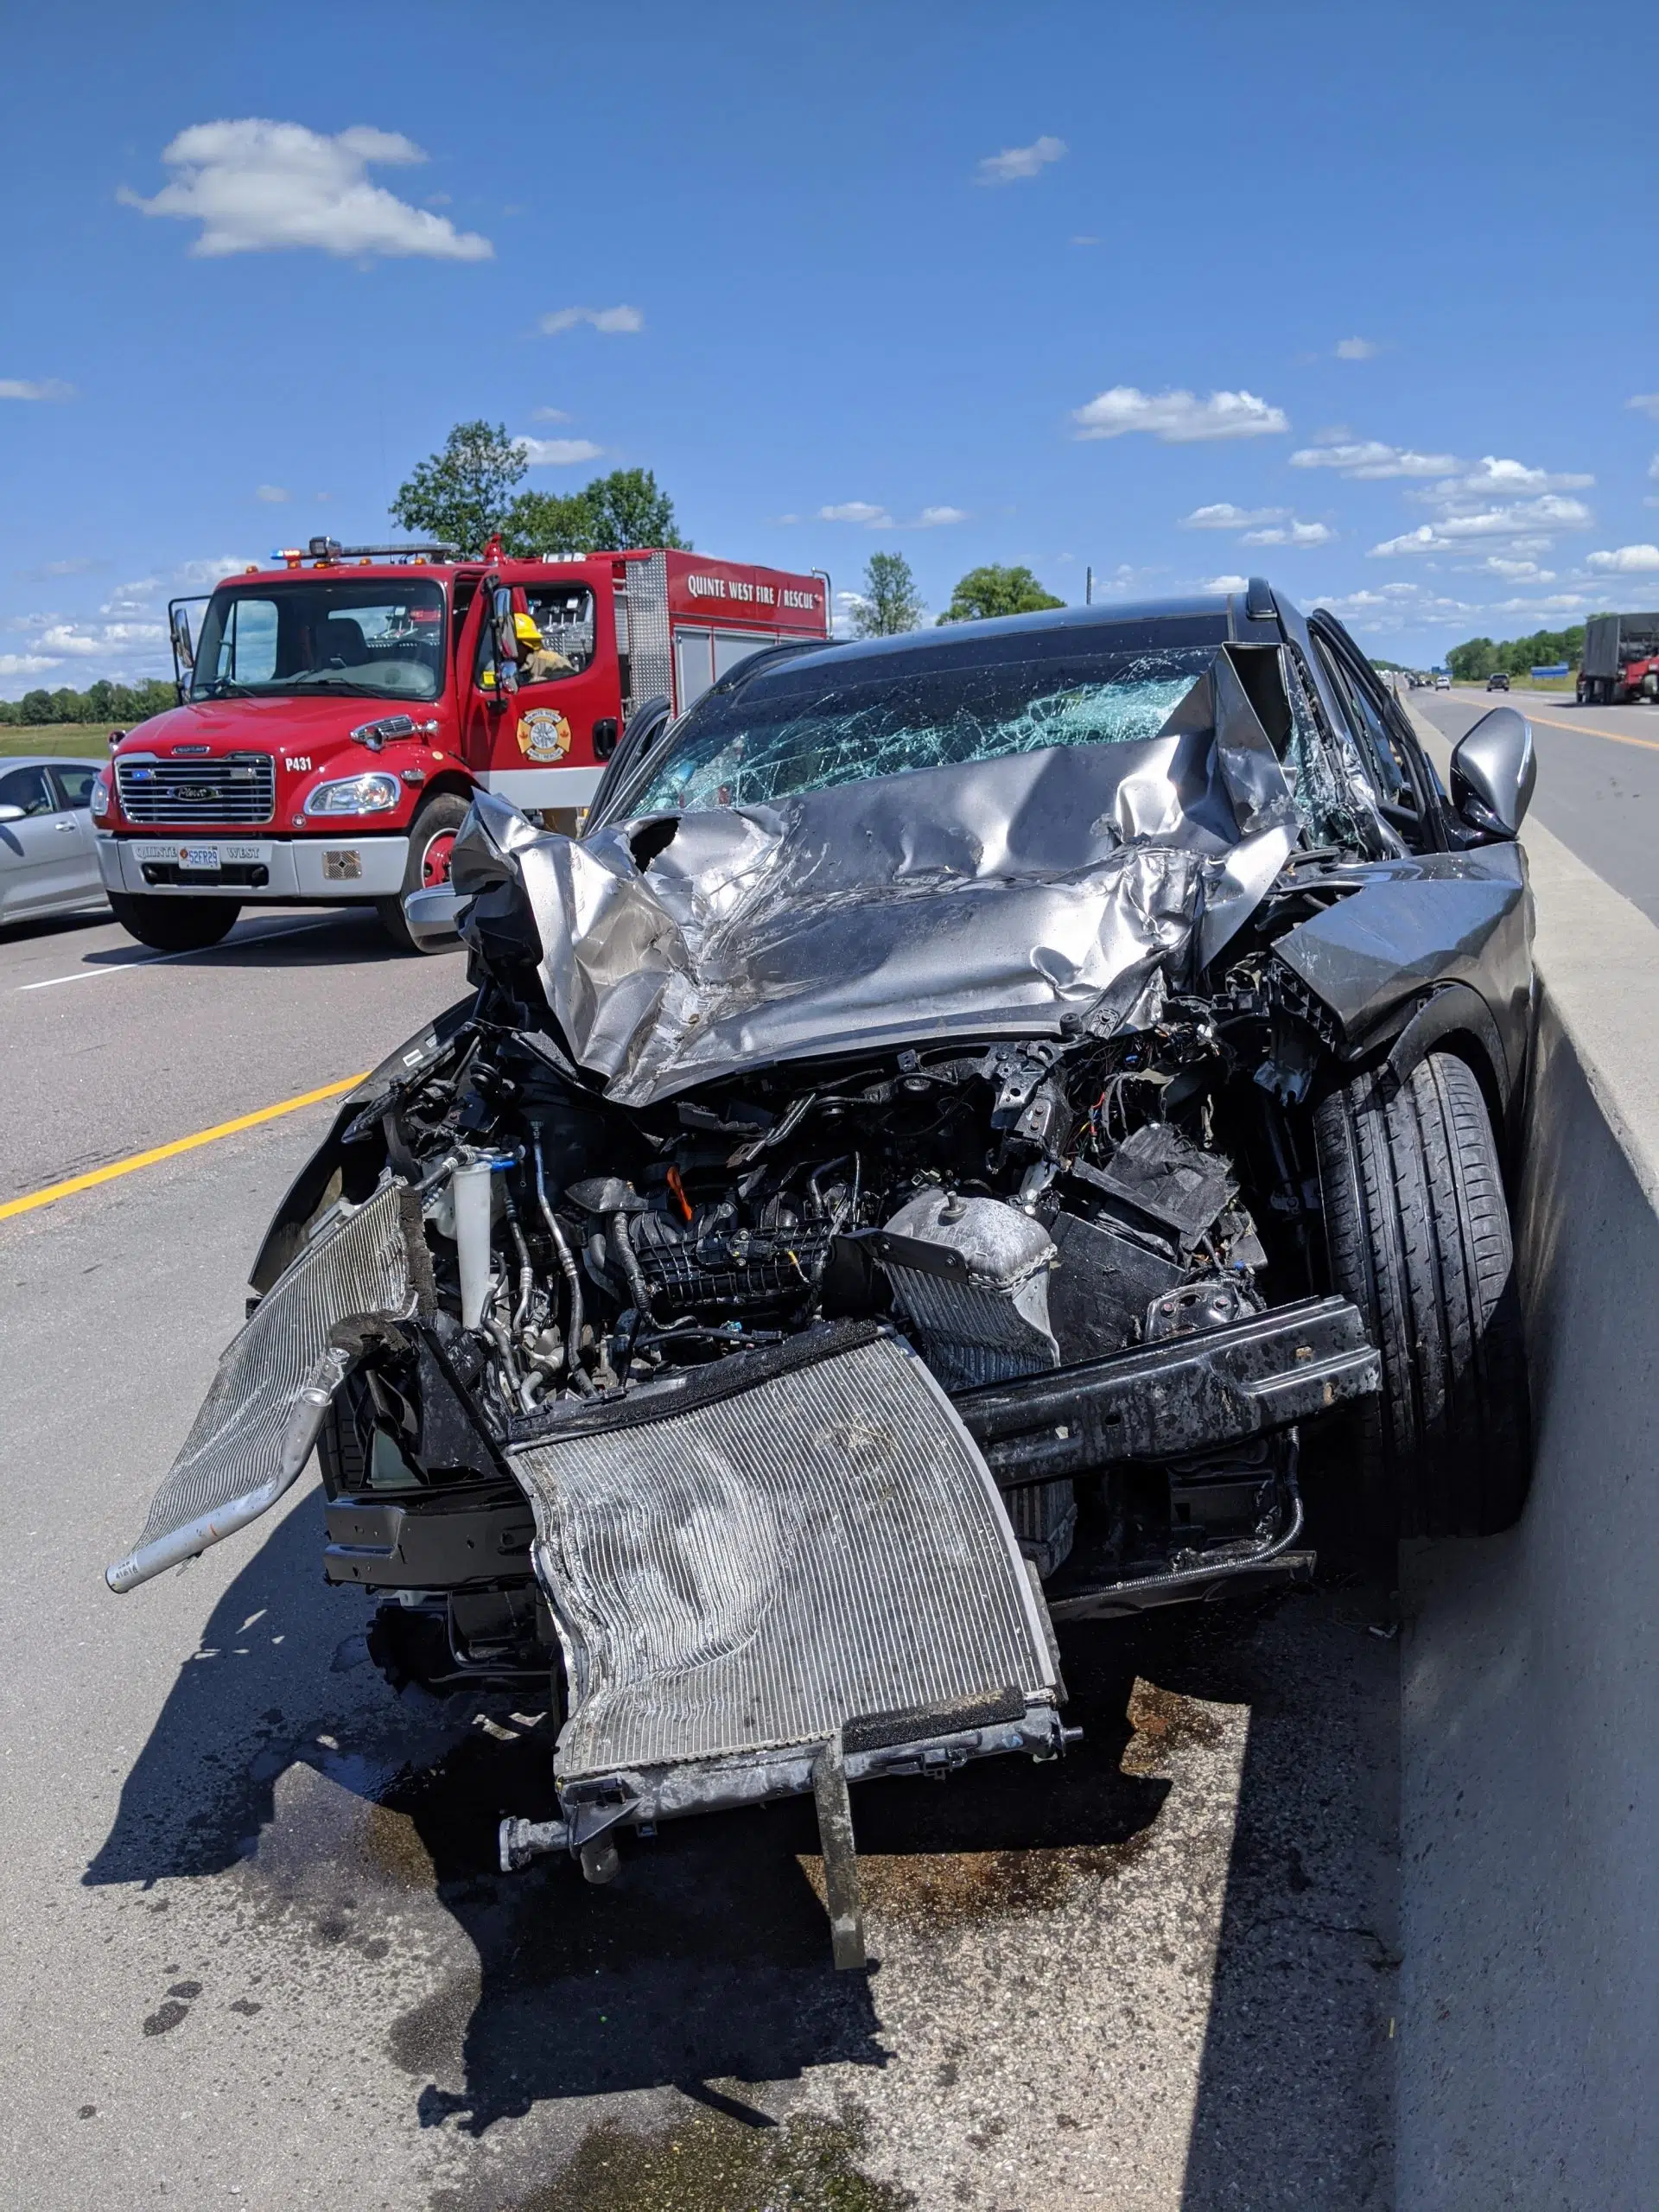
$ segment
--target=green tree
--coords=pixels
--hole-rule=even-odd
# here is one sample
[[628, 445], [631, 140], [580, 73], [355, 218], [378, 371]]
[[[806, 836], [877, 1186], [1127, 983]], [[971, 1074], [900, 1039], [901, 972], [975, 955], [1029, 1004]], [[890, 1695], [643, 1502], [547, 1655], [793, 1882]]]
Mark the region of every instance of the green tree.
[[588, 484], [582, 494], [592, 514], [595, 548], [606, 550], [652, 547], [690, 550], [690, 543], [677, 530], [672, 500], [658, 487], [653, 472], [639, 468], [618, 469]]
[[536, 492], [520, 493], [508, 512], [502, 534], [506, 550], [524, 556], [657, 547], [689, 550], [689, 543], [677, 530], [672, 500], [658, 486], [652, 471], [633, 468], [616, 470], [595, 479], [576, 493], [563, 495]]
[[478, 420], [455, 425], [441, 452], [419, 463], [399, 489], [390, 508], [393, 519], [410, 533], [431, 538], [471, 557], [481, 554], [486, 542], [501, 530], [509, 512], [509, 495], [524, 475], [527, 466], [520, 442], [509, 437], [505, 427]]
[[870, 556], [851, 614], [855, 636], [861, 638], [900, 634], [919, 627], [925, 610], [907, 561], [899, 553], [875, 552]]
[[949, 608], [938, 619], [941, 624], [992, 618], [1059, 607], [1065, 602], [1046, 591], [1028, 567], [988, 564], [971, 569], [956, 585]]
[[504, 549], [512, 556], [531, 558], [545, 554], [578, 554], [593, 550], [595, 542], [592, 510], [583, 493], [563, 495], [532, 491], [520, 493], [512, 502], [504, 521], [501, 534]]
[[25, 693], [21, 702], [21, 721], [29, 725], [46, 725], [54, 719], [52, 695], [42, 689], [35, 689]]

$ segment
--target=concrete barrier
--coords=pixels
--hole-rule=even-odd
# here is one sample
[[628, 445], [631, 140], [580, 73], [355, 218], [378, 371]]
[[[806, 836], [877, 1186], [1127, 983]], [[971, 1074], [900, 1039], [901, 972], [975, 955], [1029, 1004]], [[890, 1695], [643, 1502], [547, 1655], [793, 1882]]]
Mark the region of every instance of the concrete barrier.
[[1529, 1143], [1515, 1210], [1534, 1391], [1535, 1466], [1529, 1506], [1517, 1529], [1489, 1541], [1408, 1545], [1402, 1553], [1402, 1980], [1399, 2037], [1397, 2201], [1402, 2212], [1469, 2212], [1475, 2207], [1635, 2209], [1659, 2203], [1659, 1547], [1653, 1518], [1659, 1440], [1659, 930], [1541, 827], [1528, 830], [1543, 994], [1535, 1060]]

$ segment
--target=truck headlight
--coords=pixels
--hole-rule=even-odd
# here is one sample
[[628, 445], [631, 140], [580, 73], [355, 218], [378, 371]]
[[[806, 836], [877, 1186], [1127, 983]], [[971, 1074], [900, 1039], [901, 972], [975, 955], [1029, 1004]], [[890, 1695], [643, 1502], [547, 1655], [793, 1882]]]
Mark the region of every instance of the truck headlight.
[[90, 798], [90, 810], [95, 818], [104, 818], [109, 812], [111, 798], [109, 785], [101, 773], [92, 785]]
[[307, 815], [356, 816], [392, 810], [399, 804], [403, 793], [397, 779], [388, 772], [370, 772], [353, 777], [323, 783], [312, 791], [304, 803]]

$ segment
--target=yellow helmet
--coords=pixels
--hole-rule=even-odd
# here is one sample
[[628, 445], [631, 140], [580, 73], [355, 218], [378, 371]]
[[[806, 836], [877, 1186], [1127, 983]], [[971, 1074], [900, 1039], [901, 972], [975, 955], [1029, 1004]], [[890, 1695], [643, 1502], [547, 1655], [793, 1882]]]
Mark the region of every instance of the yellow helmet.
[[543, 643], [541, 632], [534, 620], [528, 613], [520, 612], [513, 614], [513, 630], [516, 639], [522, 645], [537, 649]]

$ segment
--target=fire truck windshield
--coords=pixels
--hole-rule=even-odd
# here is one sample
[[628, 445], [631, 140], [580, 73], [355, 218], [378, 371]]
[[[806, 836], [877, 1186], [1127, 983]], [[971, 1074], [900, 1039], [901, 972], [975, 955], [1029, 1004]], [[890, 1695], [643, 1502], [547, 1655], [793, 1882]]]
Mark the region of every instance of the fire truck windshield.
[[349, 580], [334, 573], [310, 571], [287, 581], [221, 588], [213, 596], [203, 622], [190, 690], [194, 698], [323, 692], [425, 701], [438, 697], [443, 683], [444, 604], [441, 587], [433, 581]]

